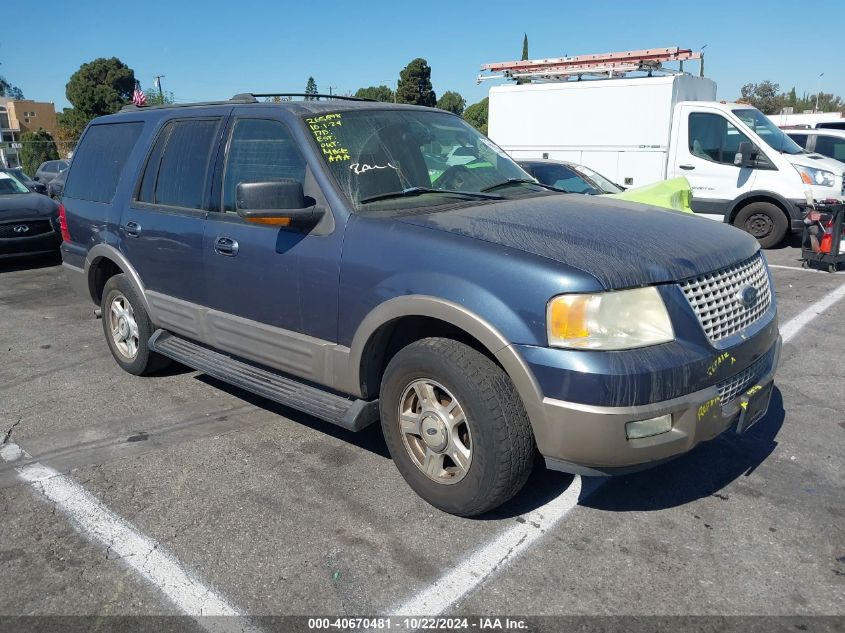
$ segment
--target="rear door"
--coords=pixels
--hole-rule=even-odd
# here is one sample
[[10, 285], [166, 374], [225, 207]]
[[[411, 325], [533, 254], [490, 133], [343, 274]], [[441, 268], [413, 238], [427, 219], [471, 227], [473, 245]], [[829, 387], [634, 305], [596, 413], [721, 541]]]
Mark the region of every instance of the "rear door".
[[683, 106], [680, 110], [678, 141], [673, 149], [673, 159], [670, 169], [670, 177], [684, 176], [689, 180], [693, 194], [693, 211], [721, 220], [734, 199], [753, 188], [756, 172], [752, 167], [738, 167], [734, 165], [734, 158], [741, 142], [751, 141], [741, 131], [718, 110]]
[[208, 110], [200, 116], [167, 120], [161, 127], [148, 155], [131, 202], [123, 214], [118, 231], [123, 251], [145, 284], [150, 304], [163, 327], [201, 340], [200, 310], [206, 299], [202, 265], [202, 247], [203, 229], [210, 198], [211, 173], [219, 147], [226, 118], [231, 108]]

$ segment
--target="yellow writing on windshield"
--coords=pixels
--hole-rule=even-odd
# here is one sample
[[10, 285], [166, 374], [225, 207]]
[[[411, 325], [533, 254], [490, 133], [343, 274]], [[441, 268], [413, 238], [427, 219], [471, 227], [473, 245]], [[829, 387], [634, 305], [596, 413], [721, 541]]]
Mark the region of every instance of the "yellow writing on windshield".
[[333, 130], [342, 126], [342, 117], [341, 113], [333, 113], [314, 117], [309, 117], [305, 119], [306, 122], [327, 161], [330, 163], [338, 161], [351, 160], [348, 149], [342, 146], [335, 136]]

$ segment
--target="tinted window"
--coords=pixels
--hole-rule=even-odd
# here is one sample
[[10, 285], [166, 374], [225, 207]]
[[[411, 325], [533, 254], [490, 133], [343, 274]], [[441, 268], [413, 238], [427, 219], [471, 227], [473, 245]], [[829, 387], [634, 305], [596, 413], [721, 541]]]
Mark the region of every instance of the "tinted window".
[[806, 148], [808, 135], [806, 134], [788, 133], [787, 135], [802, 148]]
[[172, 121], [158, 138], [157, 145], [147, 163], [139, 195], [139, 200], [156, 204], [194, 209], [202, 209], [211, 154], [216, 142], [220, 122], [219, 119], [203, 120]]
[[824, 122], [817, 125], [816, 127], [820, 128], [835, 129], [845, 129], [845, 121], [838, 121], [834, 122]]
[[816, 139], [815, 151], [821, 154], [841, 161], [845, 161], [845, 138], [823, 135], [818, 135]]
[[236, 122], [229, 145], [223, 190], [223, 210], [231, 212], [235, 211], [235, 194], [238, 183], [243, 182], [282, 179], [294, 179], [303, 183], [305, 174], [305, 163], [287, 127], [278, 121], [254, 119], [241, 119]]
[[[114, 196], [122, 170], [143, 128], [143, 123], [139, 122], [92, 125], [84, 136], [74, 156], [72, 172], [67, 180], [65, 191], [66, 197], [99, 202], [110, 202]], [[60, 163], [52, 163], [53, 170], [57, 171]]]
[[726, 119], [718, 114], [700, 113], [691, 113], [689, 117], [689, 150], [691, 154], [703, 159], [719, 163], [732, 165], [740, 143], [751, 141]]

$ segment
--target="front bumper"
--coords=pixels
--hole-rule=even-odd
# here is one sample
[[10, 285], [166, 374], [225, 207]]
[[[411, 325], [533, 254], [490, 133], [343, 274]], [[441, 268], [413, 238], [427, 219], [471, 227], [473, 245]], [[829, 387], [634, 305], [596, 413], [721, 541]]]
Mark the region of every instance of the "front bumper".
[[[546, 397], [542, 399], [542, 406], [545, 430], [541, 450], [548, 468], [584, 475], [603, 475], [620, 474], [650, 467], [689, 451], [701, 442], [711, 439], [722, 433], [737, 421], [741, 411], [739, 395], [723, 405], [720, 400], [718, 384], [674, 399], [639, 406], [609, 407], [577, 404]], [[669, 432], [641, 439], [626, 439], [625, 423], [669, 414], [673, 415], [673, 427]], [[766, 356], [759, 375], [742, 393], [756, 384], [765, 387], [773, 382], [780, 355], [781, 340], [778, 336], [776, 343]]]

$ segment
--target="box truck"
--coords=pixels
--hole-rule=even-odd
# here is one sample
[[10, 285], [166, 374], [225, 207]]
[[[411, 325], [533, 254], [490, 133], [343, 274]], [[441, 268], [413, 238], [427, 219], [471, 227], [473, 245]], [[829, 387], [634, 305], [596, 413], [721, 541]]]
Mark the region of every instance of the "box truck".
[[[804, 151], [762, 113], [747, 104], [716, 101], [716, 84], [710, 79], [682, 73], [635, 77], [623, 75], [625, 69], [613, 64], [607, 78], [575, 80], [549, 73], [550, 60], [538, 60], [546, 64], [536, 73], [544, 79], [530, 83], [492, 86], [489, 95], [489, 137], [517, 160], [544, 158], [564, 160], [586, 165], [625, 187], [638, 186], [683, 175], [691, 182], [694, 212], [741, 227], [756, 237], [763, 247], [775, 246], [791, 231], [801, 231], [803, 212], [808, 200], [843, 199], [844, 163]], [[530, 64], [537, 62], [513, 62], [518, 72], [502, 75], [510, 79], [531, 76]], [[590, 71], [589, 64], [578, 63], [579, 76]]]

